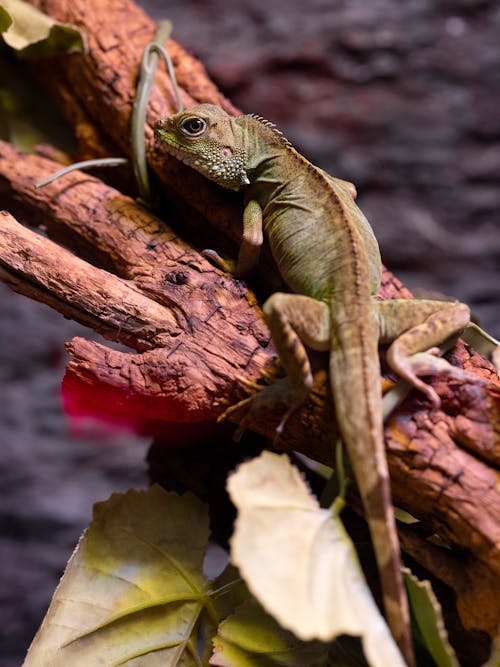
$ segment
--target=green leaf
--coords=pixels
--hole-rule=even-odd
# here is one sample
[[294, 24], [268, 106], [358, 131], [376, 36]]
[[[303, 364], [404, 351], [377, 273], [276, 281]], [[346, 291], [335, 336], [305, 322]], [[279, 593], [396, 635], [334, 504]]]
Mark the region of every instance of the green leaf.
[[81, 32], [75, 27], [57, 22], [22, 0], [2, 0], [2, 5], [0, 13], [0, 29], [4, 42], [21, 56], [28, 58], [35, 58], [48, 56], [58, 53], [84, 52], [85, 48], [84, 40]]
[[403, 568], [405, 580], [413, 620], [419, 630], [420, 641], [425, 647], [438, 667], [460, 667], [455, 652], [449, 643], [440, 605], [433, 591], [429, 581], [419, 581], [408, 568]]
[[245, 583], [241, 577], [238, 570], [229, 563], [220, 574], [211, 584], [211, 595], [215, 607], [220, 618], [225, 618], [234, 612], [234, 610], [252, 597]]
[[399, 523], [403, 523], [409, 525], [414, 525], [420, 521], [412, 515], [406, 511], [398, 507], [394, 507], [394, 511], [395, 517]]
[[264, 451], [259, 457], [242, 465], [228, 479], [229, 494], [238, 511], [234, 534], [231, 540], [231, 557], [251, 591], [266, 610], [284, 627], [303, 640], [317, 639], [328, 642], [341, 634], [360, 636], [367, 660], [372, 667], [404, 667], [404, 661], [373, 599], [362, 574], [354, 548], [338, 516], [333, 516], [331, 511], [322, 509], [297, 470], [286, 457]]
[[319, 642], [302, 642], [291, 633], [285, 630], [270, 616], [262, 608], [255, 600], [249, 600], [237, 609], [235, 613], [220, 624], [217, 635], [214, 639], [214, 652], [209, 664], [221, 667], [295, 667], [328, 665], [328, 646]]
[[203, 665], [200, 653], [205, 653], [210, 644], [210, 632], [205, 638], [205, 646], [198, 647], [199, 631], [217, 624], [218, 619], [208, 596], [208, 585], [202, 573], [203, 561], [208, 539], [208, 517], [204, 505], [189, 493], [181, 497], [153, 485], [148, 491], [130, 491], [124, 494], [115, 494], [107, 501], [94, 506], [94, 518], [70, 560], [43, 622], [30, 648], [24, 663], [25, 667], [95, 667], [105, 665], [123, 665], [129, 667], [168, 667], [176, 665]]
[[0, 33], [2, 33], [8, 29], [12, 23], [12, 19], [8, 12], [1, 6], [0, 7]]

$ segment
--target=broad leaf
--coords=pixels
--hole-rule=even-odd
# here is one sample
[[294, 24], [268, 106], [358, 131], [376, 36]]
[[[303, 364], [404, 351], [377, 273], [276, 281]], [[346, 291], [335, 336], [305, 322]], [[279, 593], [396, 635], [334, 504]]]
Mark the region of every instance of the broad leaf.
[[267, 611], [284, 627], [303, 640], [319, 639], [329, 641], [342, 634], [360, 636], [366, 657], [372, 667], [404, 667], [404, 662], [364, 580], [354, 548], [339, 518], [327, 510], [321, 509], [299, 473], [286, 456], [263, 452], [259, 457], [242, 465], [228, 479], [228, 490], [238, 513], [231, 545], [231, 557], [251, 591]]
[[12, 19], [8, 12], [1, 5], [0, 7], [0, 33], [2, 33], [8, 29], [12, 23]]
[[310, 667], [328, 665], [328, 646], [319, 642], [302, 642], [291, 633], [285, 630], [270, 616], [262, 608], [255, 600], [249, 600], [237, 609], [235, 613], [220, 624], [217, 635], [214, 639], [214, 652], [209, 664], [221, 667], [302, 667], [306, 665]]
[[[84, 534], [68, 565], [45, 618], [28, 652], [24, 667], [90, 667], [106, 665], [123, 665], [129, 667], [147, 667], [202, 664], [197, 652], [199, 623], [207, 618], [204, 607], [211, 612], [207, 624], [217, 624], [217, 618], [207, 594], [208, 586], [202, 574], [203, 561], [208, 539], [208, 516], [202, 503], [189, 494], [180, 497], [153, 485], [148, 491], [130, 491], [125, 494], [115, 494], [106, 502], [97, 504], [94, 509], [94, 520]], [[210, 642], [209, 635], [198, 651], [205, 653]]]
[[57, 22], [22, 0], [2, 0], [2, 6], [0, 10], [0, 30], [5, 43], [23, 57], [41, 57], [61, 53], [81, 52], [85, 50], [82, 34], [77, 28]]
[[460, 667], [454, 651], [449, 643], [440, 605], [436, 598], [429, 581], [420, 581], [413, 575], [409, 569], [405, 568], [404, 572], [413, 621], [418, 627], [419, 640], [432, 657], [437, 667]]
[[211, 596], [219, 618], [225, 618], [234, 613], [237, 608], [252, 597], [238, 570], [233, 565], [229, 563], [216, 579], [211, 582]]

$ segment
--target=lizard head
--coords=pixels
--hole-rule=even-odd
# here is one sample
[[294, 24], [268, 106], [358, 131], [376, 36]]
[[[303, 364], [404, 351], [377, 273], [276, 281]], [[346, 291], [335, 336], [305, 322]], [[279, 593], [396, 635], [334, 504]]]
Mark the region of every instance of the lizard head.
[[200, 104], [190, 109], [158, 121], [155, 125], [155, 137], [157, 146], [163, 147], [167, 152], [225, 188], [236, 190], [250, 183], [246, 171], [247, 156], [243, 146], [243, 139], [241, 129], [232, 117], [219, 107], [208, 104]]

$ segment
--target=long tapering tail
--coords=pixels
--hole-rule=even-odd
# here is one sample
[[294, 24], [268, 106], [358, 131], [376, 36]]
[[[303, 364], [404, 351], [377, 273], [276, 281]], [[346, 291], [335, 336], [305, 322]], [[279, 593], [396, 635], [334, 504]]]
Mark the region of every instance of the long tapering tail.
[[401, 570], [400, 551], [391, 496], [383, 433], [380, 370], [378, 347], [378, 324], [370, 303], [362, 304], [358, 302], [353, 305], [353, 313], [345, 312], [341, 315], [333, 309], [332, 337], [330, 359], [330, 378], [338, 423], [350, 460], [359, 489], [370, 531], [381, 581], [385, 611], [390, 628], [408, 664], [413, 666], [414, 660], [410, 629], [408, 604]]

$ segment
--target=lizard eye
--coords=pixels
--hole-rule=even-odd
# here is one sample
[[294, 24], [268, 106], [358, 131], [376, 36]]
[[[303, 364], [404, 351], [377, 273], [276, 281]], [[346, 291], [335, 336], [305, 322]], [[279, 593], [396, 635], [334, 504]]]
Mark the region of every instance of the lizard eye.
[[180, 128], [182, 132], [186, 135], [191, 137], [195, 137], [201, 135], [205, 130], [207, 126], [206, 122], [202, 119], [198, 117], [194, 116], [193, 117], [189, 117], [182, 121]]

